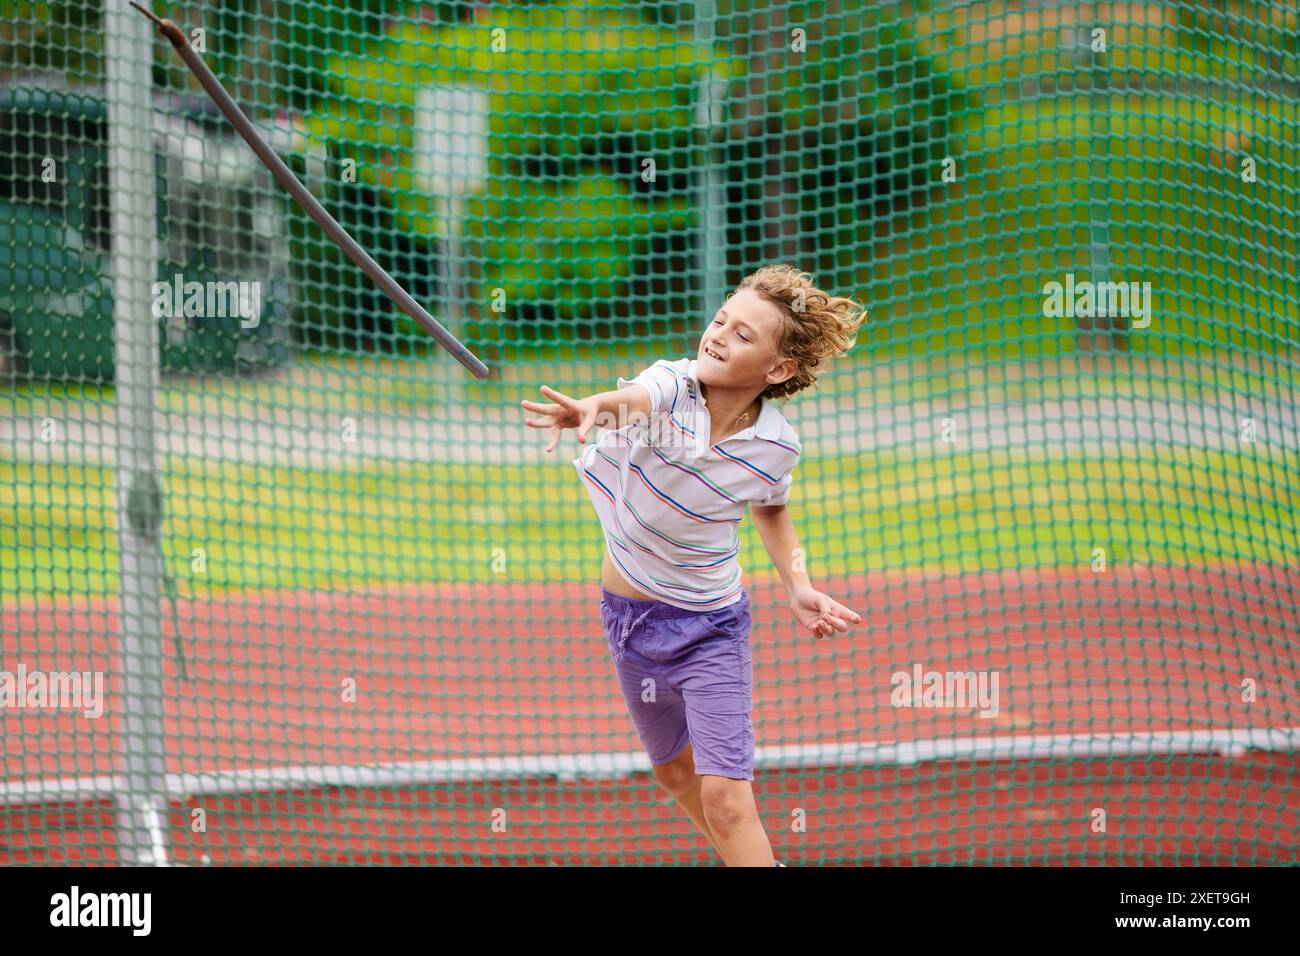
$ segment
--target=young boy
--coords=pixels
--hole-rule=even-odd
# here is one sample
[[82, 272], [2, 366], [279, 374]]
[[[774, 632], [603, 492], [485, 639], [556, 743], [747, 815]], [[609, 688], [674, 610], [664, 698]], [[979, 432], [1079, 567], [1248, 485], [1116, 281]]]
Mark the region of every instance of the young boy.
[[618, 389], [576, 400], [542, 385], [550, 404], [522, 401], [523, 408], [543, 415], [525, 424], [554, 431], [547, 453], [553, 451], [564, 428], [575, 428], [582, 444], [593, 427], [612, 428], [573, 461], [601, 520], [607, 545], [602, 567], [602, 620], [621, 688], [657, 779], [706, 836], [727, 865], [773, 866], [775, 861], [753, 797], [754, 742], [752, 714], [749, 594], [740, 577], [738, 528], [751, 504], [754, 523], [789, 595], [792, 616], [818, 638], [849, 629], [861, 616], [812, 587], [807, 573], [794, 567], [798, 544], [786, 503], [802, 445], [775, 402], [813, 386], [826, 361], [848, 350], [865, 313], [850, 299], [829, 296], [791, 266], [768, 266], [745, 278], [702, 332], [696, 358], [657, 361], [632, 380], [618, 379]]

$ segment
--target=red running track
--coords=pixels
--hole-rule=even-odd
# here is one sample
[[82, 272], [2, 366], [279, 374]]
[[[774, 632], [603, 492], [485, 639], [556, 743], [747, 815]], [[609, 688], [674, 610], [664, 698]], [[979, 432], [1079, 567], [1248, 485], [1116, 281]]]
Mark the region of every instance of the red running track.
[[[754, 583], [755, 732], [760, 747], [1067, 734], [1143, 735], [1210, 729], [1300, 728], [1300, 572], [1266, 564], [1213, 569], [1115, 569], [1103, 576], [1057, 569], [942, 576], [865, 575], [817, 583], [867, 619], [850, 634], [819, 642], [799, 632], [772, 582]], [[599, 623], [597, 585], [529, 584], [388, 589], [347, 593], [259, 592], [177, 602], [188, 680], [178, 679], [170, 618], [165, 618], [167, 754], [170, 772], [636, 751], [637, 742], [614, 686]], [[1300, 806], [1297, 753], [1253, 751], [1241, 756], [1106, 756], [989, 762], [937, 761], [909, 767], [820, 767], [761, 773], [755, 787], [779, 853], [810, 862], [1256, 863], [1294, 861]], [[178, 860], [219, 862], [682, 862], [706, 860], [703, 844], [641, 774], [597, 780], [513, 779], [380, 789], [351, 788], [200, 797], [172, 803], [172, 838]], [[8, 604], [0, 612], [0, 669], [106, 671], [113, 687], [115, 614], [112, 602], [81, 601], [42, 606]], [[0, 710], [4, 761], [0, 784], [111, 773], [118, 720], [111, 699], [106, 717], [96, 721], [65, 712]], [[113, 862], [111, 807], [87, 801], [0, 809], [0, 862]], [[972, 709], [900, 709], [890, 705], [891, 675], [918, 663], [928, 670], [995, 671], [1000, 677], [1000, 712], [988, 719]], [[219, 825], [191, 834], [188, 809], [202, 806]], [[499, 807], [507, 812], [507, 834], [493, 834], [489, 815]], [[1106, 811], [1107, 830], [1093, 833], [1090, 813]], [[806, 814], [806, 833], [789, 833], [799, 810]], [[355, 702], [340, 699], [346, 681], [356, 681]], [[1242, 681], [1253, 681], [1255, 700], [1243, 702]]]

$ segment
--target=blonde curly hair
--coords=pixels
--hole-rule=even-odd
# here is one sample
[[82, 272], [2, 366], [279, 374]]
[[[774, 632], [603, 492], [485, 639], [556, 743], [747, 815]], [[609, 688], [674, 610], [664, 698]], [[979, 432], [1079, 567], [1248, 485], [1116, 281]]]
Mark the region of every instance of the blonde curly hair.
[[776, 306], [782, 319], [777, 337], [777, 352], [780, 357], [794, 359], [798, 366], [795, 375], [783, 382], [768, 386], [762, 393], [763, 397], [773, 399], [787, 398], [814, 386], [830, 360], [848, 351], [856, 342], [856, 333], [866, 317], [866, 309], [851, 298], [832, 296], [814, 286], [809, 275], [788, 264], [775, 264], [762, 267], [742, 280], [735, 291], [750, 289], [764, 300]]

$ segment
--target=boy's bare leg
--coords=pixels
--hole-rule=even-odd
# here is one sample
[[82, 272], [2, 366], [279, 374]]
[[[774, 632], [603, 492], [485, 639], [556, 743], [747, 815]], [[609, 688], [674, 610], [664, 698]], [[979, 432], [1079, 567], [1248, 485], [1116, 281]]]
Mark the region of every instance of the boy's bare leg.
[[669, 794], [673, 796], [717, 851], [718, 845], [706, 819], [701, 795], [702, 779], [695, 771], [692, 746], [688, 743], [684, 750], [671, 762], [653, 767], [655, 777]]
[[771, 846], [758, 814], [750, 781], [705, 774], [701, 778], [701, 800], [705, 817], [719, 852], [727, 866], [750, 866], [773, 867], [775, 862]]

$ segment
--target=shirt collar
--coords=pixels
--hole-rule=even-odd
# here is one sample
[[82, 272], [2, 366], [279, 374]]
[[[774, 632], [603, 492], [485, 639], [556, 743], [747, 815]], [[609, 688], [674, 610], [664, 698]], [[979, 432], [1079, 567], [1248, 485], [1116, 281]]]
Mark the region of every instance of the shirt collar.
[[[755, 423], [730, 436], [724, 441], [755, 436], [775, 441], [781, 438], [783, 415], [773, 400], [763, 396], [761, 400], [761, 408]], [[703, 400], [698, 377], [698, 359], [690, 359], [687, 372], [695, 384], [695, 394]]]

